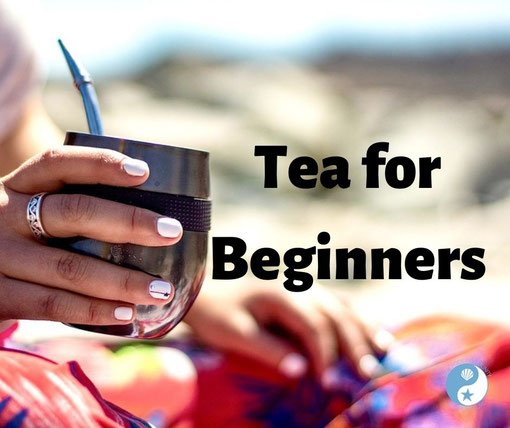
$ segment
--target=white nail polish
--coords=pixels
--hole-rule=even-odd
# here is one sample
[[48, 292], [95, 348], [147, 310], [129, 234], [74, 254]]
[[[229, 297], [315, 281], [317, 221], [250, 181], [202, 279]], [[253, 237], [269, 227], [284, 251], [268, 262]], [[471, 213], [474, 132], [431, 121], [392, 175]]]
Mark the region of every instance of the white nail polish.
[[127, 321], [132, 319], [133, 315], [133, 309], [129, 307], [116, 307], [114, 311], [114, 317], [118, 320], [123, 321]]
[[279, 365], [279, 370], [286, 376], [292, 378], [297, 378], [303, 376], [307, 370], [308, 364], [306, 359], [302, 355], [295, 353], [290, 353], [284, 357], [281, 361]]
[[125, 158], [122, 163], [122, 166], [126, 173], [132, 176], [143, 176], [149, 172], [149, 167], [147, 163], [141, 160], [129, 158]]
[[321, 381], [324, 388], [329, 389], [333, 389], [339, 386], [340, 385], [342, 380], [339, 371], [334, 367], [328, 367], [324, 372], [321, 378]]
[[384, 372], [378, 360], [373, 355], [367, 354], [360, 358], [359, 364], [361, 371], [371, 378], [381, 375]]
[[166, 217], [162, 217], [157, 220], [157, 230], [160, 235], [164, 237], [170, 238], [174, 238], [178, 237], [181, 232], [182, 234], [182, 225], [178, 220], [171, 218]]
[[149, 285], [149, 294], [154, 298], [159, 299], [166, 300], [173, 296], [173, 289], [172, 285], [168, 282], [160, 280], [153, 280]]
[[386, 330], [379, 330], [375, 335], [374, 340], [377, 345], [383, 350], [387, 350], [394, 344], [395, 340], [394, 336], [389, 332]]

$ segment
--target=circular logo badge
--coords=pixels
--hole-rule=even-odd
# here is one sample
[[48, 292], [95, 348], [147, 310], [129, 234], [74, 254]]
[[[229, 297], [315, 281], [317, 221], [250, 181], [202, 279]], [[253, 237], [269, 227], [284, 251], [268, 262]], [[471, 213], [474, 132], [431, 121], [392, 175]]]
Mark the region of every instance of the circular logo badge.
[[470, 406], [479, 403], [486, 395], [488, 388], [488, 382], [486, 374], [477, 366], [472, 364], [462, 364], [453, 368], [447, 376], [446, 385], [447, 392], [450, 399], [459, 404], [466, 406]]

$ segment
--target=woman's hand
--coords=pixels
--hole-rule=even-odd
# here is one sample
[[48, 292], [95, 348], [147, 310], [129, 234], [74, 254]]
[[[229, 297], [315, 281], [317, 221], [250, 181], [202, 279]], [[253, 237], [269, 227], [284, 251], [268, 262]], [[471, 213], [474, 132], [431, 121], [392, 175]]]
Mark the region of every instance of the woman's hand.
[[278, 286], [244, 287], [237, 284], [215, 284], [202, 291], [186, 319], [199, 339], [209, 346], [229, 351], [235, 351], [278, 369], [287, 377], [301, 377], [310, 368], [322, 381], [325, 386], [331, 386], [337, 381], [334, 370], [328, 370], [340, 356], [345, 356], [361, 377], [368, 378], [380, 374], [381, 368], [375, 356], [384, 354], [393, 337], [387, 331], [373, 332], [358, 319], [344, 302], [334, 295], [315, 285], [308, 291], [297, 293], [289, 292]]
[[[33, 195], [42, 192], [55, 192], [66, 183], [79, 184], [102, 184], [116, 186], [135, 186], [145, 182], [149, 175], [149, 168], [145, 162], [133, 159], [114, 151], [79, 147], [61, 147], [33, 157], [10, 174], [0, 179], [0, 321], [11, 319], [36, 319], [53, 320], [71, 323], [104, 325], [129, 323], [135, 315], [135, 304], [164, 304], [172, 299], [174, 292], [172, 284], [141, 272], [124, 268], [89, 257], [46, 246], [35, 239], [27, 221], [27, 204]], [[163, 217], [151, 211], [83, 195], [48, 194], [42, 202], [41, 217], [44, 228], [51, 237], [64, 237], [81, 236], [114, 243], [130, 243], [148, 246], [165, 246], [175, 244], [182, 236], [182, 227], [177, 220]]]

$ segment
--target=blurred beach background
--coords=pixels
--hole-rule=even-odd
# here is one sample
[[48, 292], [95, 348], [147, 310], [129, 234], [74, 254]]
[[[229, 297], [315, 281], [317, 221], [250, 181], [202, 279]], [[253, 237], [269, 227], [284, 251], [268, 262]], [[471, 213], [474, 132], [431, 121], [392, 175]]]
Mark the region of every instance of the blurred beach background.
[[[87, 131], [84, 112], [55, 40], [61, 36], [94, 76], [107, 134], [203, 149], [211, 152], [214, 209], [212, 236], [239, 236], [247, 242], [249, 253], [263, 246], [275, 247], [281, 254], [289, 248], [314, 246], [318, 232], [327, 231], [332, 235], [330, 248], [398, 248], [404, 253], [413, 248], [485, 248], [486, 276], [473, 282], [459, 280], [461, 264], [455, 264], [452, 281], [417, 281], [407, 278], [400, 281], [327, 281], [323, 284], [342, 290], [366, 319], [389, 325], [430, 313], [456, 313], [510, 323], [506, 300], [510, 295], [510, 230], [510, 27], [510, 3], [502, 1], [451, 0], [418, 2], [400, 0], [348, 2], [324, 0], [310, 2], [170, 0], [129, 1], [97, 0], [21, 0], [16, 6], [30, 23], [47, 76], [43, 99], [51, 116], [63, 130]], [[434, 172], [432, 189], [418, 189], [416, 184], [405, 190], [364, 188], [364, 176], [360, 161], [369, 146], [376, 141], [390, 141], [390, 156], [442, 157], [442, 170]], [[286, 178], [288, 161], [303, 154], [319, 160], [336, 154], [350, 160], [351, 189], [293, 189]], [[280, 163], [279, 189], [263, 189], [262, 159], [253, 157], [254, 145], [288, 145], [289, 157]], [[215, 287], [209, 278], [205, 286]]]

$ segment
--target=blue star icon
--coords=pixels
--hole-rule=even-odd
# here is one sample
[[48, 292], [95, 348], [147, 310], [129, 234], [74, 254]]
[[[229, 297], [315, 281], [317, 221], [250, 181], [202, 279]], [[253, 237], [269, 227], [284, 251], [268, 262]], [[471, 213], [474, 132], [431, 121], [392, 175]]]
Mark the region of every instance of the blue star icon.
[[472, 401], [471, 398], [472, 395], [474, 395], [472, 392], [471, 394], [468, 388], [465, 392], [460, 393], [463, 395], [463, 401], [470, 400], [468, 401]]

